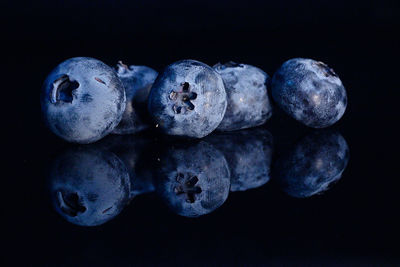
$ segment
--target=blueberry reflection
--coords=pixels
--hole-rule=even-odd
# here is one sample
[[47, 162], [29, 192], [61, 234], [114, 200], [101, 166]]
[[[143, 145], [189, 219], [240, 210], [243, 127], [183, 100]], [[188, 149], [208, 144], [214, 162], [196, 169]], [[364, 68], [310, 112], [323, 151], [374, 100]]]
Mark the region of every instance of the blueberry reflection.
[[272, 136], [268, 130], [261, 128], [252, 129], [239, 131], [214, 134], [208, 137], [208, 141], [211, 143], [223, 153], [227, 161], [230, 170], [231, 180], [231, 191], [244, 191], [250, 189], [259, 187], [267, 183], [270, 179], [270, 174], [273, 146], [273, 140]]
[[172, 145], [167, 148], [160, 160], [159, 176], [158, 183], [158, 193], [171, 209], [176, 214], [187, 217], [198, 217], [210, 213], [222, 205], [228, 197], [230, 184], [230, 176], [227, 163], [222, 153], [205, 141]]
[[144, 135], [110, 135], [97, 144], [95, 145], [112, 152], [120, 158], [127, 168], [130, 178], [131, 186], [130, 199], [141, 194], [153, 192], [155, 190], [154, 181], [154, 170], [152, 162], [154, 159], [154, 155], [150, 152], [154, 151], [151, 148], [152, 144], [152, 140]]
[[305, 198], [316, 194], [320, 194], [327, 190], [331, 184], [335, 183], [341, 178], [342, 174], [346, 167], [349, 159], [349, 149], [344, 137], [337, 132], [331, 131], [316, 131], [308, 135], [295, 145], [292, 150], [278, 159], [275, 165], [274, 174], [281, 187], [288, 195], [298, 198]]
[[128, 172], [123, 162], [114, 154], [108, 151], [87, 146], [82, 146], [70, 149], [61, 154], [54, 160], [49, 172], [49, 187], [53, 204], [57, 212], [70, 223], [83, 226], [95, 226], [103, 224], [113, 218], [120, 213], [129, 200], [130, 190], [130, 184]]
[[[101, 225], [117, 216], [132, 199], [142, 194], [156, 192], [173, 212], [184, 217], [198, 217], [212, 212], [221, 206], [227, 199], [230, 191], [243, 191], [259, 187], [267, 183], [270, 179], [271, 162], [273, 150], [273, 137], [267, 130], [262, 128], [256, 128], [226, 133], [215, 133], [202, 140], [169, 139], [165, 137], [152, 139], [143, 135], [110, 136], [95, 144], [79, 146], [68, 149], [57, 157], [50, 168], [49, 185], [54, 207], [66, 220], [76, 225], [91, 226]], [[294, 197], [303, 198], [324, 192], [333, 183], [340, 179], [349, 159], [349, 150], [345, 140], [339, 133], [324, 130], [311, 133], [294, 146], [292, 150], [280, 157], [274, 165], [274, 177], [285, 192]]]

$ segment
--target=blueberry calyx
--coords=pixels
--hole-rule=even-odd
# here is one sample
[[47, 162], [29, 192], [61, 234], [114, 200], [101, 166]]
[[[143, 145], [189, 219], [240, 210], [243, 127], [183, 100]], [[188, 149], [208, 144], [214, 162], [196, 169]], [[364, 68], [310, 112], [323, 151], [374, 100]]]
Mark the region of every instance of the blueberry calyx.
[[324, 70], [324, 73], [326, 77], [331, 76], [338, 77], [338, 75], [334, 72], [335, 71], [326, 64], [320, 61], [316, 62], [316, 65]]
[[87, 209], [81, 203], [79, 197], [77, 193], [64, 193], [60, 191], [57, 192], [57, 197], [59, 204], [61, 210], [68, 215], [72, 217], [76, 217], [79, 213], [84, 213]]
[[53, 82], [53, 86], [51, 91], [50, 94], [50, 102], [54, 104], [54, 103], [63, 102], [72, 103], [73, 99], [73, 91], [77, 89], [79, 87], [79, 83], [75, 81], [72, 81], [68, 75], [62, 75], [62, 76]]
[[124, 64], [121, 60], [119, 62], [118, 60], [117, 67], [117, 73], [120, 74], [127, 73], [125, 72], [129, 71], [129, 69], [128, 65]]
[[184, 112], [193, 110], [195, 107], [191, 100], [195, 100], [197, 98], [197, 94], [195, 92], [191, 92], [190, 90], [190, 86], [188, 82], [185, 82], [181, 84], [182, 88], [182, 90], [177, 92], [178, 91], [171, 91], [169, 95], [170, 100], [175, 101], [175, 105], [174, 103], [173, 108], [174, 113], [179, 114], [183, 111], [185, 111]]
[[182, 173], [178, 173], [176, 177], [176, 181], [180, 184], [174, 188], [174, 192], [178, 195], [185, 194], [187, 204], [188, 203], [194, 203], [196, 199], [195, 200], [195, 195], [201, 193], [202, 191], [201, 187], [195, 185], [197, 184], [199, 180], [197, 176], [191, 174], [187, 174], [187, 176], [185, 180], [185, 175]]

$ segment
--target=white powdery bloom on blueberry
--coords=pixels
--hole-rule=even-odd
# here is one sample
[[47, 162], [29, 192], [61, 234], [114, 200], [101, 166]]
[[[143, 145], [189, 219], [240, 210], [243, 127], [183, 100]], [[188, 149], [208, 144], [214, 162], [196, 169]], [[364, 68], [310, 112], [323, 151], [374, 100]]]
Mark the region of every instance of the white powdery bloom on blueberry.
[[276, 103], [290, 116], [309, 127], [320, 128], [328, 127], [338, 121], [344, 114], [347, 104], [347, 96], [346, 91], [341, 81], [335, 72], [324, 63], [310, 59], [299, 58], [295, 58], [287, 61], [277, 70], [272, 79], [272, 96]]
[[272, 107], [268, 95], [268, 89], [269, 77], [265, 72], [258, 68], [247, 64], [239, 64], [232, 62], [227, 62], [229, 63], [215, 65], [214, 68], [221, 76], [224, 82], [227, 95], [227, 109], [223, 119], [217, 129], [221, 131], [230, 131], [248, 128], [258, 126], [263, 124], [272, 116]]
[[112, 131], [117, 125], [121, 119], [125, 108], [125, 91], [122, 83], [113, 69], [102, 62], [93, 58], [81, 57], [75, 57], [67, 60], [58, 65], [47, 77], [42, 88], [41, 101], [42, 112], [44, 120], [49, 129], [58, 136], [69, 142], [84, 143], [89, 143], [97, 141]]
[[225, 88], [221, 76], [214, 69], [203, 63], [193, 60], [183, 60], [174, 63], [165, 68], [163, 72], [159, 75], [154, 83], [149, 96], [148, 107], [149, 111], [158, 127], [166, 134], [190, 137], [201, 138], [209, 134], [218, 127], [224, 116], [227, 104]]
[[156, 71], [149, 67], [145, 66], [138, 66], [132, 65], [128, 67], [120, 61], [117, 65], [117, 74], [124, 86], [126, 94], [126, 108], [122, 118], [118, 126], [114, 129], [112, 133], [117, 134], [133, 134], [149, 128], [150, 124], [150, 119], [147, 110], [147, 100], [152, 86], [158, 74]]

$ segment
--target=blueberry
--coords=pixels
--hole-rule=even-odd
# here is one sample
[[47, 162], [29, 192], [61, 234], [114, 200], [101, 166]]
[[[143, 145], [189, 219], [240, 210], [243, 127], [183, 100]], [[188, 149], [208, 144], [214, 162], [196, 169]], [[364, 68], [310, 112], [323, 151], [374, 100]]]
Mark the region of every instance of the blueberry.
[[174, 63], [166, 67], [162, 73], [158, 76], [150, 92], [148, 107], [149, 111], [158, 127], [164, 132], [170, 135], [174, 135], [200, 138], [205, 136], [215, 130], [223, 118], [227, 105], [226, 94], [221, 76], [215, 70], [203, 63], [193, 60], [183, 60]]
[[317, 128], [322, 128], [330, 126], [339, 120], [344, 113], [347, 105], [347, 98], [346, 91], [341, 81], [335, 72], [324, 63], [310, 59], [295, 58], [285, 62], [277, 71], [274, 75], [272, 81], [272, 96], [275, 101], [285, 112], [298, 121], [310, 127]]
[[270, 179], [270, 173], [273, 148], [273, 139], [268, 130], [260, 128], [256, 128], [254, 129], [244, 130], [226, 133], [213, 134], [207, 137], [207, 140], [223, 153], [227, 161], [230, 170], [231, 180], [231, 191], [244, 191], [250, 189], [259, 187], [267, 183]]
[[131, 134], [136, 133], [148, 128], [150, 124], [150, 119], [147, 113], [147, 102], [149, 93], [152, 85], [158, 74], [156, 71], [151, 68], [144, 66], [136, 66], [132, 65], [128, 67], [120, 61], [117, 66], [117, 74], [125, 87], [126, 97], [126, 108], [121, 121], [113, 131], [114, 134]]
[[221, 131], [230, 131], [248, 128], [258, 126], [265, 123], [272, 116], [272, 107], [267, 92], [268, 88], [267, 88], [270, 78], [265, 72], [258, 68], [247, 64], [239, 64], [232, 62], [222, 64], [219, 63], [213, 67], [222, 77], [225, 87], [227, 95], [227, 108], [223, 119], [217, 129]]
[[66, 60], [57, 66], [48, 76], [45, 81], [42, 89], [41, 100], [42, 112], [44, 120], [49, 129], [58, 136], [70, 142], [83, 143], [89, 143], [97, 141], [112, 131], [117, 125], [121, 119], [125, 108], [125, 91], [122, 83], [113, 69], [100, 61], [92, 58], [78, 57]]
[[158, 185], [157, 191], [172, 210], [179, 215], [187, 217], [196, 217], [210, 213], [222, 205], [228, 197], [230, 184], [230, 179], [228, 166], [223, 154], [208, 143], [203, 141], [197, 144], [191, 144], [187, 146], [177, 147], [171, 147], [165, 151], [165, 156], [161, 158], [160, 164]]
[[129, 201], [130, 184], [127, 169], [120, 159], [113, 153], [95, 148], [90, 147], [79, 147], [65, 151], [54, 160], [50, 169], [49, 182], [49, 186], [53, 204], [57, 212], [69, 222], [77, 225], [86, 226], [95, 226], [103, 224], [118, 215]]
[[343, 172], [347, 165], [349, 158], [349, 148], [344, 138], [338, 132], [315, 132], [308, 135], [295, 145], [293, 149], [278, 159], [275, 165], [274, 172], [274, 176], [282, 187], [285, 192], [291, 196], [299, 198], [305, 198], [326, 191], [331, 184], [337, 182], [341, 177]]
[[152, 140], [144, 135], [139, 134], [134, 136], [130, 135], [110, 135], [106, 137], [99, 142], [95, 144], [96, 146], [113, 153], [125, 164], [130, 177], [131, 186], [130, 199], [138, 195], [155, 191], [154, 181], [155, 173], [152, 167], [152, 163], [154, 156], [149, 148], [152, 144]]

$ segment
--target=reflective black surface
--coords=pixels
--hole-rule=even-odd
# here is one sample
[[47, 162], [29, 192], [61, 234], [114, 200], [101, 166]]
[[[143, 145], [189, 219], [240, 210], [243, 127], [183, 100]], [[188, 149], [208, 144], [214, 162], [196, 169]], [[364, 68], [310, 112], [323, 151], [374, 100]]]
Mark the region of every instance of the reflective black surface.
[[[207, 265], [365, 265], [379, 266], [399, 263], [399, 219], [398, 138], [399, 100], [398, 79], [398, 9], [395, 1], [366, 2], [362, 1], [275, 1], [192, 1], [184, 3], [149, 1], [37, 1], [30, 3], [5, 1], [1, 20], [5, 32], [0, 37], [3, 46], [2, 77], [2, 126], [4, 137], [2, 184], [2, 217], [5, 248], [2, 257], [5, 266], [56, 266]], [[181, 142], [149, 132], [133, 136], [110, 136], [88, 147], [68, 144], [59, 139], [46, 129], [40, 117], [39, 92], [46, 75], [60, 62], [73, 56], [91, 56], [113, 66], [121, 59], [127, 64], [147, 65], [158, 71], [176, 60], [192, 58], [210, 65], [231, 60], [257, 66], [270, 75], [286, 60], [295, 57], [308, 57], [325, 62], [339, 75], [348, 93], [348, 107], [342, 119], [328, 130], [341, 136], [348, 147], [348, 163], [345, 146], [327, 140], [320, 143], [314, 131], [297, 123], [274, 107], [274, 113], [270, 120], [248, 139], [245, 132], [212, 135], [196, 142]], [[216, 187], [197, 173], [198, 167], [213, 163], [214, 174], [229, 172], [230, 191], [223, 182]], [[297, 174], [306, 193], [297, 193], [291, 179], [293, 173]], [[102, 186], [107, 173], [116, 173], [106, 191]], [[290, 161], [300, 161], [300, 169], [291, 169]], [[287, 179], [280, 180], [277, 174], [282, 166]], [[309, 150], [304, 157], [297, 156], [297, 151]], [[316, 173], [321, 179], [308, 179], [311, 173]], [[101, 175], [88, 179], [101, 168]], [[216, 160], [201, 161], [207, 155]], [[76, 179], [62, 179], [73, 174]], [[165, 175], [156, 175], [162, 169]]]
[[[306, 198], [318, 194], [326, 193], [329, 187], [341, 178], [349, 160], [349, 148], [344, 138], [338, 132], [330, 130], [315, 130], [308, 134], [272, 165], [273, 138], [270, 132], [264, 128], [257, 128], [226, 133], [215, 133], [202, 140], [188, 140], [171, 137], [162, 137], [158, 141], [157, 137], [139, 136], [110, 136], [95, 144], [75, 147], [74, 149], [64, 149], [49, 165], [48, 189], [54, 209], [68, 222], [83, 226], [96, 226], [106, 223], [120, 213], [127, 203], [142, 194], [154, 192], [175, 214], [191, 218], [199, 217], [213, 212], [226, 201], [230, 192], [251, 190], [263, 186], [271, 179], [271, 168], [274, 167], [272, 179], [277, 182], [279, 188], [294, 198]], [[151, 157], [144, 152], [151, 151]]]

